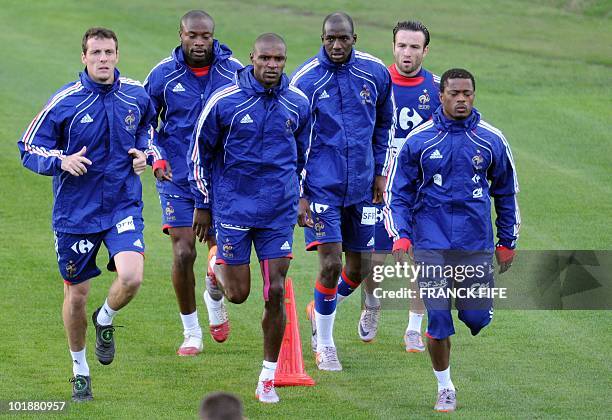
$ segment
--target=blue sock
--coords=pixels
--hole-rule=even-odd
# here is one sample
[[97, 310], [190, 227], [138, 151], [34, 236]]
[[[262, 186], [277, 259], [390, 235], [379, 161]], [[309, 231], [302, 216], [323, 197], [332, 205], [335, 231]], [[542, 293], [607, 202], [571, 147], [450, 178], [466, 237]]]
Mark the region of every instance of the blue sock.
[[320, 284], [318, 279], [315, 284], [314, 295], [315, 309], [319, 314], [326, 315], [332, 314], [335, 311], [337, 302], [336, 296], [337, 292], [337, 287], [332, 289], [327, 288]]

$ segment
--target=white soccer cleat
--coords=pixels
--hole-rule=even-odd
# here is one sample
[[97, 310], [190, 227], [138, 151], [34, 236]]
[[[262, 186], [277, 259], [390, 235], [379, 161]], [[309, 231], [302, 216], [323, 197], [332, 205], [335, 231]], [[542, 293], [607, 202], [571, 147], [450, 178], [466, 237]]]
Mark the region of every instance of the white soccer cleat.
[[262, 381], [259, 381], [256, 391], [256, 397], [260, 402], [267, 403], [278, 403], [280, 399], [276, 392], [273, 380], [266, 380]]
[[437, 400], [435, 405], [434, 410], [438, 412], [451, 412], [455, 411], [457, 406], [456, 393], [454, 389], [446, 388], [439, 391]]
[[178, 356], [195, 356], [202, 352], [203, 348], [203, 344], [201, 335], [201, 333], [199, 337], [194, 335], [185, 335], [184, 341], [177, 351]]
[[362, 310], [360, 318], [358, 325], [358, 333], [361, 340], [365, 342], [371, 342], [376, 337], [380, 315], [381, 307], [379, 306], [374, 307], [370, 307], [366, 305], [364, 310]]
[[311, 323], [311, 347], [312, 351], [316, 353], [317, 347], [317, 329], [315, 315], [315, 307], [314, 300], [311, 300], [307, 306], [306, 311], [307, 318]]
[[417, 331], [407, 330], [404, 336], [404, 340], [406, 352], [410, 352], [414, 353], [419, 352], [424, 352], [426, 347], [423, 342], [421, 334]]
[[221, 343], [227, 340], [230, 330], [230, 326], [228, 314], [223, 299], [215, 301], [211, 298], [208, 290], [205, 290], [203, 295], [209, 318], [209, 331], [214, 340]]
[[321, 350], [316, 352], [316, 360], [317, 366], [319, 370], [332, 371], [341, 371], [342, 367], [340, 363], [337, 355], [337, 351], [335, 346], [325, 346], [321, 348]]

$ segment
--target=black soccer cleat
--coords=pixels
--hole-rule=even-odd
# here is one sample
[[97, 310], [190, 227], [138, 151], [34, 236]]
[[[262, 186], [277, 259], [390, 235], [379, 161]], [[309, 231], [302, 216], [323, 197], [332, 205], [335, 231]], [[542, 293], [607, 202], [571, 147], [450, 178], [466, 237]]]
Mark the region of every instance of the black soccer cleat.
[[91, 381], [90, 376], [76, 375], [68, 381], [72, 383], [72, 402], [83, 402], [93, 400], [91, 388]]
[[106, 365], [112, 363], [115, 353], [114, 333], [115, 329], [112, 325], [99, 325], [97, 322], [97, 316], [102, 307], [100, 307], [93, 313], [92, 318], [96, 331], [96, 338], [95, 353], [97, 358], [101, 364]]

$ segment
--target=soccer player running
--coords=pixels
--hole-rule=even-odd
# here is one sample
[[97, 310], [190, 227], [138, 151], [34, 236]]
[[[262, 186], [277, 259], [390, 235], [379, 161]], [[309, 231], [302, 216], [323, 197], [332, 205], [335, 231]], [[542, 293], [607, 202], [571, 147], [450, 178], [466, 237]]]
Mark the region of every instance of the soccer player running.
[[[216, 89], [232, 82], [235, 71], [243, 67], [241, 63], [233, 57], [230, 49], [214, 39], [214, 22], [211, 16], [200, 10], [191, 10], [180, 19], [179, 35], [181, 44], [151, 70], [144, 84], [155, 105], [156, 112], [162, 123], [155, 140], [159, 152], [153, 165], [162, 211], [162, 231], [170, 236], [173, 252], [172, 281], [179, 307], [183, 330], [184, 340], [176, 353], [180, 356], [195, 356], [203, 350], [202, 335], [196, 308], [194, 263], [196, 258], [195, 237], [193, 226], [200, 226], [209, 215], [196, 206], [190, 191], [188, 179], [187, 152], [196, 121], [206, 101]], [[230, 326], [222, 294], [207, 275], [204, 298], [208, 311], [210, 332], [214, 340], [222, 342], [227, 339]], [[215, 251], [214, 230], [210, 229], [206, 238], [212, 255]]]
[[[264, 361], [255, 395], [263, 403], [277, 403], [279, 399], [274, 387], [274, 377], [285, 326], [284, 283], [292, 254], [293, 228], [296, 222], [299, 193], [298, 175], [303, 170], [311, 127], [308, 102], [304, 94], [294, 87], [289, 86], [288, 79], [283, 72], [286, 60], [286, 45], [282, 38], [275, 34], [268, 33], [257, 37], [250, 56], [252, 64], [237, 72], [235, 83], [216, 92], [209, 99], [197, 123], [190, 151], [190, 169], [189, 178], [197, 206], [209, 216], [211, 205], [215, 220], [218, 249], [210, 263], [217, 281], [230, 302], [240, 304], [249, 296], [251, 284], [250, 265], [251, 244], [253, 243], [259, 260], [263, 279], [264, 312], [262, 322], [264, 341]], [[210, 218], [206, 216], [197, 235], [201, 242], [206, 235]], [[213, 189], [211, 202], [211, 180]]]
[[[312, 345], [318, 368], [322, 370], [338, 371], [342, 369], [333, 338], [333, 328], [337, 303], [357, 287], [370, 271], [370, 259], [374, 244], [374, 230], [376, 209], [371, 202], [381, 202], [385, 183], [382, 172], [393, 115], [390, 75], [382, 61], [370, 55], [353, 49], [357, 39], [351, 17], [342, 11], [328, 15], [324, 20], [321, 39], [323, 44], [318, 54], [301, 65], [293, 74], [291, 84], [304, 91], [309, 99], [313, 123], [313, 130], [299, 207], [299, 225], [305, 227], [306, 250], [318, 250], [320, 268], [314, 288], [314, 301], [309, 304], [307, 311], [313, 330]], [[342, 255], [345, 251], [346, 265], [342, 268]]]
[[[401, 148], [408, 134], [414, 129], [429, 120], [439, 105], [439, 77], [422, 68], [422, 63], [429, 50], [430, 34], [425, 25], [418, 21], [401, 21], [393, 28], [393, 47], [394, 63], [388, 67], [391, 76], [394, 102], [394, 122], [391, 142], [391, 146], [388, 150], [384, 171], [385, 175], [392, 158], [393, 160]], [[374, 296], [374, 289], [379, 286], [370, 274], [365, 282], [365, 304], [360, 318], [358, 330], [360, 338], [366, 342], [373, 340], [377, 333], [381, 305], [379, 299]], [[423, 352], [425, 348], [421, 334], [421, 326], [424, 313], [422, 299], [416, 298], [411, 301], [408, 325], [404, 334], [405, 351], [410, 352]], [[375, 250], [372, 261], [373, 268], [384, 265], [387, 255], [392, 252], [393, 243], [384, 226], [383, 204], [378, 204], [377, 208]]]
[[77, 81], [67, 84], [58, 91], [30, 124], [18, 144], [24, 166], [39, 174], [53, 176], [54, 203], [52, 220], [59, 271], [64, 280], [64, 297], [62, 314], [73, 364], [72, 399], [78, 402], [92, 399], [90, 372], [86, 357], [87, 300], [91, 285], [90, 280], [102, 273], [96, 265], [96, 256], [103, 242], [109, 253], [108, 270], [118, 272], [104, 303], [93, 313], [92, 320], [96, 330], [96, 358], [106, 366], [114, 360], [115, 351], [113, 317], [136, 296], [143, 278], [143, 255], [144, 249], [142, 209], [142, 189], [139, 176], [146, 168], [146, 155], [153, 133], [152, 123], [155, 116], [153, 105], [140, 83], [120, 76], [116, 66], [119, 57], [117, 36], [110, 29], [96, 27], [87, 30], [83, 37], [81, 60], [86, 67]]
[[[492, 321], [493, 301], [487, 295], [472, 297], [465, 294], [466, 290], [479, 290], [485, 292], [494, 285], [492, 261], [494, 251], [502, 273], [511, 266], [520, 223], [520, 215], [516, 199], [519, 188], [513, 159], [509, 145], [500, 130], [481, 120], [481, 115], [473, 106], [475, 95], [474, 76], [464, 69], [450, 69], [442, 75], [440, 85], [441, 106], [433, 113], [433, 119], [410, 133], [397, 158], [391, 163], [385, 201], [386, 225], [394, 240], [393, 251], [397, 258], [402, 258], [414, 244], [414, 262], [423, 268], [418, 280], [428, 314], [427, 337], [434, 373], [438, 381], [438, 398], [434, 408], [438, 411], [454, 411], [456, 407], [456, 391], [450, 376], [450, 336], [455, 333], [451, 313], [450, 290], [463, 290], [464, 294], [455, 300], [459, 319], [468, 326], [473, 336]], [[498, 242], [494, 247], [491, 217], [491, 197], [494, 201]]]

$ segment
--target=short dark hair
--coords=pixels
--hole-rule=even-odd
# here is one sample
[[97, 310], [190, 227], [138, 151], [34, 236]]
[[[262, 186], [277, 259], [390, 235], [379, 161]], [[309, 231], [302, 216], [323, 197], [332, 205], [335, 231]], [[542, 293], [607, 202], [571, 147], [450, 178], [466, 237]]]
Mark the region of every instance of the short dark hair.
[[180, 20], [179, 32], [180, 31], [181, 31], [185, 22], [188, 20], [196, 18], [200, 18], [205, 20], [209, 20], [212, 24], [214, 30], [215, 23], [213, 18], [206, 12], [202, 10], [191, 10], [183, 15]]
[[325, 26], [328, 21], [339, 22], [348, 22], [350, 28], [351, 34], [354, 34], [354, 24], [352, 19], [347, 13], [338, 11], [340, 12], [335, 12], [330, 14], [325, 17], [323, 22], [322, 29], [322, 34], [325, 34]]
[[440, 82], [440, 92], [444, 91], [446, 83], [448, 79], [471, 79], [474, 91], [476, 90], [475, 80], [473, 75], [468, 71], [464, 69], [458, 68], [453, 68], [445, 71], [441, 77]]
[[393, 30], [393, 41], [395, 44], [396, 35], [399, 31], [404, 30], [418, 32], [423, 32], [425, 39], [424, 47], [428, 46], [430, 39], [430, 35], [428, 30], [426, 26], [422, 22], [418, 21], [402, 21], [397, 23]]
[[207, 395], [203, 400], [200, 407], [200, 418], [208, 420], [243, 420], [243, 409], [241, 401], [235, 396], [231, 394], [223, 392], [215, 392]]
[[83, 36], [82, 41], [82, 51], [85, 55], [87, 51], [87, 43], [88, 39], [92, 38], [113, 39], [115, 43], [115, 48], [118, 52], [118, 40], [116, 34], [111, 30], [106, 28], [100, 27], [93, 27], [88, 29]]

